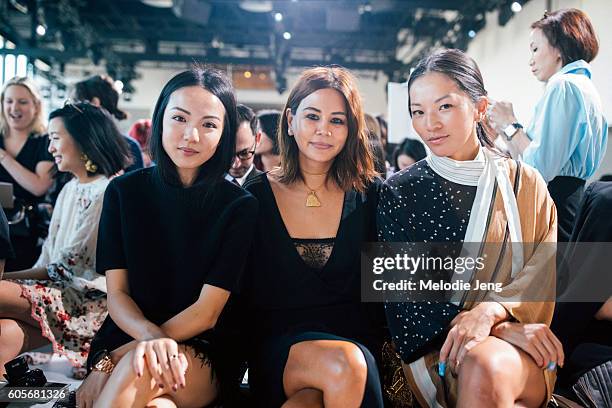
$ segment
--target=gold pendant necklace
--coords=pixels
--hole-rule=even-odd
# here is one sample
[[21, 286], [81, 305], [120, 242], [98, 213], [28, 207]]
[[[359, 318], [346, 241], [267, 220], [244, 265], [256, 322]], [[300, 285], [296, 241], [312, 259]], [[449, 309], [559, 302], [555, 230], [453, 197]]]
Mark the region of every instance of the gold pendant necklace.
[[303, 180], [304, 185], [305, 185], [308, 190], [307, 196], [306, 199], [306, 207], [321, 207], [321, 203], [315, 191], [319, 189], [325, 184], [325, 180], [317, 189], [313, 189]]
[[320, 207], [321, 203], [318, 198], [316, 194], [316, 191], [312, 190], [307, 194], [306, 203], [306, 207]]

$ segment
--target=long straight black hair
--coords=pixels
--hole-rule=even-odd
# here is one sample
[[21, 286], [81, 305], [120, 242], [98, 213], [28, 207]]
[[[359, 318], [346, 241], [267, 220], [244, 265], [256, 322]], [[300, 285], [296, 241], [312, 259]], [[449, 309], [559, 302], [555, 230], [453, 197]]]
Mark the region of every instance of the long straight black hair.
[[150, 147], [152, 158], [157, 164], [157, 168], [163, 179], [170, 184], [181, 185], [180, 178], [176, 167], [164, 149], [162, 144], [163, 122], [163, 116], [172, 93], [184, 87], [198, 86], [218, 97], [225, 109], [222, 135], [216, 150], [212, 157], [201, 166], [197, 176], [195, 182], [203, 181], [211, 184], [222, 179], [225, 173], [230, 167], [235, 151], [235, 134], [237, 126], [237, 106], [233, 87], [228, 77], [222, 71], [197, 66], [182, 72], [173, 77], [163, 88], [155, 106], [152, 119], [152, 133], [150, 141]]
[[[482, 75], [475, 61], [464, 52], [457, 49], [446, 49], [437, 51], [426, 57], [420, 60], [410, 76], [408, 83], [408, 106], [411, 118], [413, 113], [410, 109], [410, 89], [414, 82], [419, 78], [430, 72], [436, 72], [444, 75], [455, 82], [459, 88], [467, 94], [474, 103], [477, 103], [481, 97], [487, 97], [487, 92], [485, 88]], [[482, 122], [477, 123], [477, 135], [481, 145], [500, 153], [494, 144], [495, 133], [485, 117]]]

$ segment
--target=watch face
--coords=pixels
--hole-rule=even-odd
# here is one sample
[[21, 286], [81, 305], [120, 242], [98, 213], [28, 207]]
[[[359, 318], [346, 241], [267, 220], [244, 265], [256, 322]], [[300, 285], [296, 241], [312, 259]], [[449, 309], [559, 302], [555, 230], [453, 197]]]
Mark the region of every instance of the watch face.
[[512, 124], [510, 124], [504, 129], [504, 133], [507, 137], [511, 137], [515, 134], [518, 129]]

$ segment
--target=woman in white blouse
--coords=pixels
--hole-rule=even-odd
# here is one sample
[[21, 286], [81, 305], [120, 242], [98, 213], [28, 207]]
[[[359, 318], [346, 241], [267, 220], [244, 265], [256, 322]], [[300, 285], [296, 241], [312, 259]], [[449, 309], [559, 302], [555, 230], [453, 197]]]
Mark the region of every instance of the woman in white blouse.
[[106, 316], [106, 286], [104, 277], [95, 272], [95, 262], [97, 232], [105, 190], [110, 178], [125, 166], [129, 156], [126, 144], [107, 111], [86, 103], [69, 104], [51, 113], [49, 125], [49, 151], [52, 155], [59, 171], [71, 173], [73, 177], [63, 188], [58, 198], [51, 221], [48, 237], [44, 244], [40, 257], [32, 268], [16, 272], [6, 273], [0, 284], [0, 375], [6, 363], [21, 353], [51, 342], [55, 352], [65, 355], [75, 367], [82, 367], [85, 362], [91, 340]]

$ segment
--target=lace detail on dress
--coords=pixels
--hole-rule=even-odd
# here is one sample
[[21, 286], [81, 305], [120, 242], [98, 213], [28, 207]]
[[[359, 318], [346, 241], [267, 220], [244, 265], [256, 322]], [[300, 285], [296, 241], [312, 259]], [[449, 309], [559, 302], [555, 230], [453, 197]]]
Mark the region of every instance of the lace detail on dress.
[[307, 265], [312, 268], [317, 269], [322, 269], [325, 265], [331, 255], [333, 249], [335, 238], [313, 239], [304, 239], [292, 238], [293, 242], [297, 251]]

